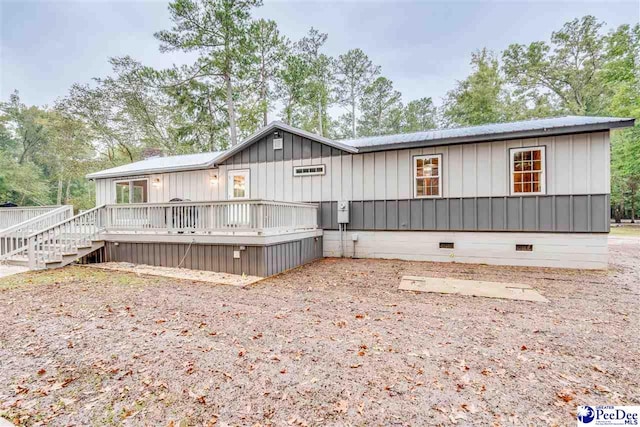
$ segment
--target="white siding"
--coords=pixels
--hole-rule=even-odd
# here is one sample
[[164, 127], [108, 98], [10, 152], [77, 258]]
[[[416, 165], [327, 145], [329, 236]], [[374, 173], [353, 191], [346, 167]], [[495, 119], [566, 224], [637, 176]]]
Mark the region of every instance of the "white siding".
[[[209, 177], [212, 172], [207, 170], [149, 175], [151, 183], [156, 176], [162, 178], [160, 187], [150, 186], [150, 202], [164, 202], [176, 197], [194, 200], [209, 200], [226, 199], [226, 176], [229, 169], [251, 169], [250, 197], [291, 201], [315, 201], [407, 199], [413, 196], [413, 156], [423, 154], [442, 154], [443, 197], [500, 197], [509, 195], [509, 148], [546, 145], [547, 167], [546, 172], [547, 194], [601, 194], [609, 192], [609, 132], [599, 132], [587, 134], [423, 148], [339, 156], [325, 156], [320, 158], [220, 166], [218, 185], [211, 184]], [[115, 202], [113, 179], [98, 179], [96, 183], [97, 204]], [[324, 164], [327, 172], [324, 176], [293, 177], [293, 166]]]

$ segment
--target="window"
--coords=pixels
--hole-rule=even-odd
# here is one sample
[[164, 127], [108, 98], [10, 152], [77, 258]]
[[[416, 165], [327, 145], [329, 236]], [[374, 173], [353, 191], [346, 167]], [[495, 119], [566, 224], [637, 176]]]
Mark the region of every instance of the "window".
[[116, 196], [116, 204], [140, 203], [144, 203], [148, 202], [148, 182], [147, 178], [142, 180], [121, 181], [115, 182]]
[[309, 166], [298, 166], [294, 167], [294, 176], [302, 176], [325, 175], [325, 165], [313, 165]]
[[233, 170], [228, 172], [228, 199], [245, 199], [249, 198], [249, 182], [250, 170]]
[[442, 192], [441, 169], [441, 165], [442, 155], [438, 154], [439, 155], [415, 156], [414, 159], [414, 197], [419, 198], [436, 197], [440, 197]]
[[545, 146], [535, 147], [511, 149], [511, 194], [545, 194]]

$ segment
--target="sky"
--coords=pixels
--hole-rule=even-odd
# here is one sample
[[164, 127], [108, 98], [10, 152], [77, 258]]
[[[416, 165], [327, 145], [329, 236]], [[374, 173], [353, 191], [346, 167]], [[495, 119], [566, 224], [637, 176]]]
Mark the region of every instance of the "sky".
[[[304, 36], [312, 26], [329, 35], [325, 53], [335, 56], [357, 47], [362, 49], [402, 93], [404, 102], [430, 95], [437, 105], [456, 82], [468, 76], [470, 55], [473, 51], [484, 47], [499, 52], [512, 43], [526, 43], [548, 39], [552, 31], [560, 29], [565, 22], [590, 13], [605, 22], [608, 30], [625, 23], [634, 24], [640, 20], [640, 0], [620, 1], [432, 1], [365, 1], [361, 0], [337, 1], [265, 0], [265, 5], [255, 11], [255, 16], [276, 20], [281, 32], [294, 41]], [[177, 53], [160, 53], [153, 32], [171, 27], [166, 1], [155, 0], [69, 1], [0, 0], [0, 100], [6, 100], [14, 90], [18, 90], [24, 104], [53, 105], [56, 99], [64, 97], [73, 83], [89, 83], [93, 77], [104, 77], [110, 73], [109, 57], [129, 55], [147, 65], [164, 67], [189, 61], [190, 57]]]

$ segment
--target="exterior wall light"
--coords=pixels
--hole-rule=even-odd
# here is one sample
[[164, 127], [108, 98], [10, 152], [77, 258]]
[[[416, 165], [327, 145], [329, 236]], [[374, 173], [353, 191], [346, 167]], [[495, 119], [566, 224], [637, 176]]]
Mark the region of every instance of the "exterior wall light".
[[161, 179], [159, 178], [155, 178], [152, 182], [152, 186], [156, 188], [160, 187], [161, 185]]
[[218, 183], [218, 178], [217, 174], [214, 174], [210, 176], [210, 184], [213, 185], [217, 185]]

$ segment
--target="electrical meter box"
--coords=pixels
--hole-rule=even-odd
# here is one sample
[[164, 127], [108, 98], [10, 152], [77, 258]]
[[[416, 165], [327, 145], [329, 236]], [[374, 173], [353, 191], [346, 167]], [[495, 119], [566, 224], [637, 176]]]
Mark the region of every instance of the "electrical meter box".
[[349, 223], [349, 202], [347, 201], [339, 201], [337, 204], [337, 219], [338, 223], [342, 224]]

